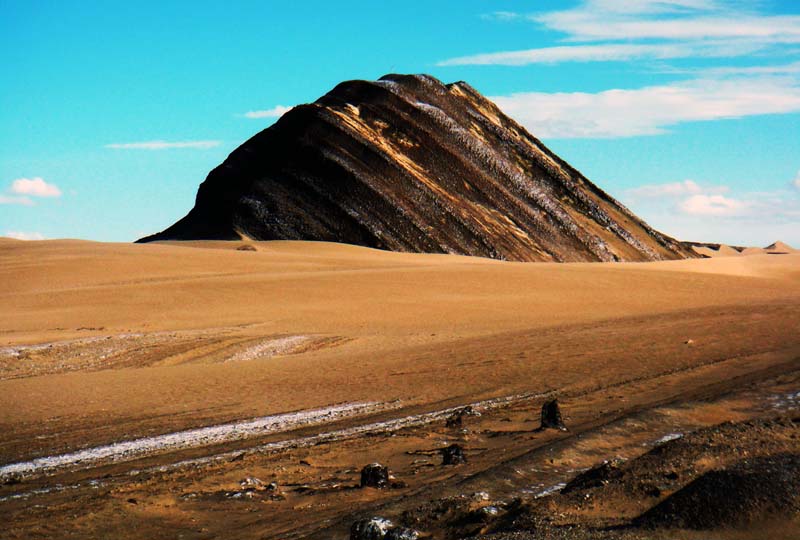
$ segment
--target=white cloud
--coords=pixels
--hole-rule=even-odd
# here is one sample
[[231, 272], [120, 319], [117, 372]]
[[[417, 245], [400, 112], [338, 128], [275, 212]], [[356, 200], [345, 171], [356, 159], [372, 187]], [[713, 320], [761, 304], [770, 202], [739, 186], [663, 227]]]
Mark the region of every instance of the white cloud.
[[757, 12], [758, 3], [728, 0], [636, 0], [584, 0], [573, 8], [528, 15], [509, 12], [499, 12], [483, 17], [496, 20], [512, 20], [522, 18], [536, 23], [548, 30], [562, 33], [566, 42], [595, 42], [593, 45], [567, 45], [514, 51], [492, 52], [454, 58], [439, 62], [439, 66], [468, 65], [519, 65], [576, 61], [621, 61], [639, 59], [667, 59], [697, 57], [728, 57], [739, 56], [776, 47], [800, 43], [800, 15], [765, 15]]
[[44, 240], [45, 238], [41, 233], [35, 232], [7, 231], [5, 235], [7, 237], [16, 239], [21, 240]]
[[800, 189], [800, 170], [798, 170], [797, 175], [796, 175], [794, 180], [793, 180], [792, 184], [795, 188]]
[[686, 1], [654, 2], [650, 1], [630, 2], [619, 0], [585, 0], [575, 8], [534, 15], [529, 18], [553, 30], [567, 34], [570, 41], [620, 40], [622, 36], [625, 40], [639, 39], [698, 40], [723, 38], [768, 40], [773, 43], [800, 43], [800, 16], [790, 15], [763, 15], [751, 10], [744, 10], [738, 2], [700, 2]]
[[800, 85], [791, 79], [770, 77], [727, 80], [700, 79], [630, 90], [614, 89], [596, 93], [553, 93], [529, 92], [491, 98], [503, 111], [523, 124], [540, 138], [607, 138], [659, 134], [664, 132], [666, 127], [685, 122], [733, 118], [755, 115], [800, 112]]
[[728, 186], [703, 186], [692, 180], [687, 179], [683, 181], [670, 183], [646, 185], [627, 190], [625, 194], [634, 199], [645, 198], [679, 197], [704, 193], [709, 194], [719, 194], [729, 191]]
[[692, 215], [707, 216], [735, 216], [745, 214], [752, 206], [751, 202], [726, 197], [722, 195], [710, 195], [698, 194], [690, 197], [680, 203], [678, 207], [681, 212]]
[[800, 73], [800, 61], [787, 64], [764, 66], [725, 67], [711, 68], [707, 68], [703, 70], [703, 74], [714, 76], [743, 75], [792, 75]]
[[206, 149], [216, 147], [220, 145], [222, 141], [214, 140], [192, 141], [183, 141], [171, 142], [160, 140], [125, 143], [113, 143], [105, 145], [105, 148], [114, 149], [156, 150], [183, 148]]
[[30, 197], [24, 196], [11, 196], [0, 194], [0, 204], [31, 206], [34, 205], [34, 201]]
[[278, 105], [270, 109], [262, 110], [249, 111], [243, 114], [244, 117], [252, 119], [267, 118], [275, 118], [280, 117], [287, 112], [293, 108], [281, 105]]
[[754, 43], [740, 43], [727, 41], [704, 43], [618, 44], [559, 46], [516, 51], [489, 53], [453, 58], [439, 62], [437, 66], [480, 65], [497, 65], [518, 66], [545, 63], [609, 61], [618, 61], [648, 58], [661, 60], [691, 57], [733, 57], [758, 50], [761, 46]]
[[520, 19], [524, 17], [522, 14], [514, 12], [506, 11], [496, 11], [489, 14], [485, 14], [480, 17], [488, 20], [508, 21]]
[[21, 178], [12, 181], [11, 192], [17, 195], [41, 197], [60, 197], [62, 192], [56, 185], [47, 183], [41, 177]]

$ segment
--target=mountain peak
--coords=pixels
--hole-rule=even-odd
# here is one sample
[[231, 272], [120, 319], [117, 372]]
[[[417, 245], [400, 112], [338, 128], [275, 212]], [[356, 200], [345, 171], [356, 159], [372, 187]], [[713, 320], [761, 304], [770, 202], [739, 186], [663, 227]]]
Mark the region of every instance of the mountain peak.
[[298, 106], [236, 149], [200, 186], [194, 207], [188, 215], [164, 231], [140, 241], [175, 239], [238, 239], [241, 235], [258, 240], [286, 239], [332, 241], [398, 251], [463, 254], [519, 261], [634, 261], [685, 258], [694, 254], [674, 240], [654, 230], [565, 162], [464, 81], [446, 84], [428, 75], [387, 74], [376, 81], [344, 81], [312, 104]]

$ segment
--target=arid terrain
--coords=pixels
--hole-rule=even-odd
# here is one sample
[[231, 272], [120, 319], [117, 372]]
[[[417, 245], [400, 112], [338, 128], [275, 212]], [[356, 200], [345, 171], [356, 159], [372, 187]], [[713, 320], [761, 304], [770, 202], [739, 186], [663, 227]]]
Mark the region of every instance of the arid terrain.
[[[728, 249], [701, 248], [709, 258], [639, 263], [518, 263], [448, 255], [396, 253], [322, 242], [205, 241], [127, 245], [64, 240], [36, 242], [0, 239], [0, 538], [348, 538], [353, 522], [378, 515], [433, 539], [485, 535], [491, 538], [797, 538], [797, 468], [800, 440], [800, 253], [785, 249], [717, 257]], [[385, 489], [359, 488], [361, 468], [374, 461], [388, 466], [395, 477]], [[557, 397], [567, 430], [539, 429], [541, 404]], [[443, 466], [440, 451], [453, 443], [463, 447], [467, 463]], [[772, 493], [775, 497], [748, 499], [743, 493]], [[469, 405], [478, 415], [452, 416]], [[708, 508], [708, 515], [692, 516], [689, 508]], [[735, 506], [736, 520], [724, 512]]]

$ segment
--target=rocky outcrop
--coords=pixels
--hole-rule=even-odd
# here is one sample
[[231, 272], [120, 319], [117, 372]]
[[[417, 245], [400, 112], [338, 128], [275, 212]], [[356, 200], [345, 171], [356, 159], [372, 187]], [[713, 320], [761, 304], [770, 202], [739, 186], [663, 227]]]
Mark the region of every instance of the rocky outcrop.
[[237, 148], [200, 186], [194, 208], [172, 227], [139, 241], [204, 239], [307, 240], [339, 242], [396, 251], [463, 254], [518, 261], [638, 261], [692, 257], [693, 252], [667, 236], [658, 233], [557, 156], [464, 81], [446, 85], [427, 75], [388, 75], [377, 81], [347, 81], [313, 103], [295, 107], [271, 126]]
[[565, 431], [567, 429], [563, 421], [559, 403], [557, 399], [553, 399], [544, 403], [541, 410], [541, 422], [540, 429], [555, 429]]

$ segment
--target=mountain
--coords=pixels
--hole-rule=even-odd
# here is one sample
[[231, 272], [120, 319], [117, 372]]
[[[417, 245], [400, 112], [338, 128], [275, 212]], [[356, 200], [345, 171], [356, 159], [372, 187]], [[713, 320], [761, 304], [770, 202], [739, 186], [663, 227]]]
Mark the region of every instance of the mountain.
[[199, 189], [193, 210], [165, 231], [139, 240], [238, 239], [245, 237], [258, 240], [289, 239], [339, 242], [396, 251], [461, 254], [519, 261], [640, 261], [694, 257], [692, 250], [656, 231], [566, 163], [464, 81], [446, 85], [428, 75], [387, 75], [376, 81], [344, 81], [314, 103], [296, 106], [271, 126], [244, 143], [210, 173]]

